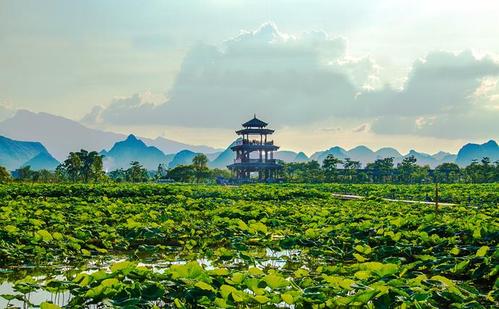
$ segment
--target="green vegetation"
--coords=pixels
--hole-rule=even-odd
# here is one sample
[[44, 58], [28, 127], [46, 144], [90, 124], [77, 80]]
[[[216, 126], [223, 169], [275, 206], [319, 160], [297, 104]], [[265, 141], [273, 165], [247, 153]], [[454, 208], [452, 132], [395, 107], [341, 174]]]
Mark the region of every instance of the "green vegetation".
[[[405, 157], [401, 162], [395, 165], [393, 157], [379, 159], [367, 164], [365, 168], [361, 168], [361, 162], [349, 159], [341, 160], [329, 154], [321, 164], [315, 160], [298, 163], [286, 163], [281, 161], [282, 168], [278, 174], [279, 182], [296, 183], [345, 183], [350, 184], [357, 183], [406, 184], [443, 183], [499, 183], [499, 161], [492, 162], [486, 157], [479, 162], [475, 160], [469, 165], [463, 168], [454, 163], [443, 163], [432, 170], [429, 166], [419, 166], [414, 156]], [[131, 161], [129, 169], [118, 169], [105, 173], [103, 169], [103, 156], [94, 151], [82, 150], [78, 152], [71, 152], [66, 160], [58, 166], [55, 172], [45, 170], [33, 171], [28, 165], [14, 171], [13, 176], [17, 181], [51, 183], [57, 182], [90, 183], [119, 182], [147, 182], [158, 181], [189, 183], [215, 183], [218, 178], [232, 178], [231, 173], [226, 169], [208, 169], [208, 158], [203, 154], [197, 154], [193, 159], [191, 164], [181, 165], [168, 169], [160, 163], [156, 171], [148, 171], [137, 161]], [[10, 174], [4, 169], [0, 169], [0, 184], [10, 180]]]
[[5, 183], [10, 181], [11, 180], [11, 176], [10, 174], [5, 167], [0, 166], [0, 183]]
[[[393, 183], [408, 184], [428, 183], [432, 182], [447, 183], [484, 183], [499, 182], [499, 161], [492, 163], [489, 158], [484, 158], [479, 162], [474, 160], [468, 167], [460, 168], [456, 163], [443, 163], [432, 170], [429, 166], [419, 166], [416, 159], [412, 156], [407, 157], [395, 166], [393, 157], [378, 159], [362, 168], [359, 161], [353, 161], [347, 158], [343, 161], [337, 158], [332, 155], [328, 155], [321, 166], [318, 162], [312, 161], [301, 163], [286, 163], [282, 162], [283, 166], [282, 178], [287, 182], [300, 183], [320, 183], [324, 182], [333, 183], [376, 183], [389, 184]], [[342, 165], [341, 170], [338, 165]]]
[[[380, 197], [433, 198], [433, 185], [359, 185], [337, 184], [299, 185], [249, 185], [238, 187], [195, 185], [117, 184], [44, 184], [13, 183], [0, 186], [0, 278], [13, 284], [15, 290], [2, 298], [28, 302], [29, 291], [43, 290], [53, 293], [67, 291], [72, 295], [67, 307], [76, 308], [96, 304], [112, 307], [269, 307], [293, 305], [297, 308], [363, 306], [373, 307], [460, 308], [493, 307], [499, 305], [499, 250], [497, 244], [499, 237], [498, 184], [459, 184], [441, 186], [442, 200], [459, 204], [441, 208], [437, 214], [431, 205], [387, 202]], [[368, 199], [343, 202], [333, 197], [332, 193], [366, 193]], [[58, 308], [45, 302], [41, 308]]]

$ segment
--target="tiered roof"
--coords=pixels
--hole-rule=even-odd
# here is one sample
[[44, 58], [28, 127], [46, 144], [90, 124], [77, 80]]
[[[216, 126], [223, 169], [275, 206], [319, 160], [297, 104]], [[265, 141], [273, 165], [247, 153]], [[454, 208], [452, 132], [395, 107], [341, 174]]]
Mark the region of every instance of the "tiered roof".
[[248, 128], [263, 128], [267, 126], [269, 124], [257, 118], [255, 114], [254, 117], [254, 118], [242, 124], [243, 127]]

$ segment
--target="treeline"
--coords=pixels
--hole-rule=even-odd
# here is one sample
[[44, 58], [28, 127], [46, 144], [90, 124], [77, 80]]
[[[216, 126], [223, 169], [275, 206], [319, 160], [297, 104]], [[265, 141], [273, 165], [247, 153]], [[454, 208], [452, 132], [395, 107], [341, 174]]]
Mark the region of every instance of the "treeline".
[[320, 183], [324, 182], [347, 183], [398, 183], [411, 184], [437, 182], [444, 183], [480, 183], [499, 182], [499, 161], [493, 162], [486, 157], [479, 161], [474, 161], [469, 165], [463, 168], [454, 163], [444, 163], [431, 170], [429, 166], [421, 166], [417, 164], [417, 159], [413, 156], [406, 157], [399, 163], [395, 165], [393, 157], [376, 160], [362, 168], [360, 161], [354, 161], [348, 158], [341, 160], [329, 154], [322, 164], [316, 161], [311, 161], [303, 163], [288, 163], [280, 162], [283, 166], [281, 177], [287, 182], [308, 183]]
[[[411, 156], [404, 158], [401, 163], [395, 164], [393, 157], [376, 160], [362, 168], [361, 163], [350, 159], [341, 160], [329, 154], [321, 164], [317, 161], [312, 161], [301, 163], [291, 163], [279, 162], [283, 166], [278, 179], [283, 182], [306, 183], [396, 183], [412, 184], [436, 182], [445, 183], [480, 183], [499, 182], [499, 161], [493, 162], [486, 157], [479, 161], [474, 161], [469, 165], [463, 168], [454, 163], [444, 163], [431, 170], [429, 166], [419, 166], [415, 157]], [[78, 152], [71, 152], [65, 161], [58, 166], [55, 171], [42, 170], [36, 171], [27, 166], [15, 170], [12, 174], [4, 168], [0, 166], [0, 183], [12, 181], [50, 182], [82, 182], [86, 183], [115, 182], [144, 182], [155, 181], [160, 182], [215, 183], [218, 178], [231, 178], [230, 172], [225, 169], [211, 169], [207, 167], [208, 159], [204, 154], [199, 154], [194, 157], [191, 164], [183, 165], [168, 169], [163, 164], [159, 165], [156, 171], [149, 171], [136, 161], [131, 162], [127, 169], [119, 169], [108, 172], [104, 171], [103, 156], [94, 151], [82, 150]]]
[[149, 171], [145, 168], [137, 161], [133, 161], [127, 169], [118, 169], [108, 172], [104, 171], [103, 156], [94, 151], [89, 152], [85, 150], [77, 152], [71, 152], [65, 161], [60, 164], [54, 171], [44, 170], [32, 170], [30, 166], [25, 166], [15, 170], [11, 173], [5, 168], [0, 166], [0, 183], [12, 181], [45, 182], [81, 182], [86, 183], [117, 182], [133, 182], [166, 181], [204, 183], [214, 183], [218, 177], [229, 178], [230, 174], [227, 170], [215, 169], [210, 169], [207, 167], [208, 159], [204, 154], [199, 154], [194, 157], [191, 164], [187, 165], [180, 165], [171, 169], [167, 169], [164, 165], [160, 164], [156, 171]]

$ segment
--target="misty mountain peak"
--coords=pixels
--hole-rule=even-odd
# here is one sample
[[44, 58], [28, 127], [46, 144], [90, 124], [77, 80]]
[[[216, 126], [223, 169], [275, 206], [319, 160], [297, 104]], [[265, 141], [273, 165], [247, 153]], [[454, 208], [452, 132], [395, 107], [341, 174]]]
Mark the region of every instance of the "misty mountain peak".
[[134, 134], [129, 134], [126, 140], [127, 141], [138, 141], [138, 140]]
[[364, 153], [372, 153], [373, 151], [369, 148], [368, 147], [363, 145], [359, 145], [349, 150], [349, 152], [353, 152]]
[[496, 141], [491, 139], [492, 140], [490, 140], [484, 144], [482, 145], [489, 147], [498, 147], [498, 145]]

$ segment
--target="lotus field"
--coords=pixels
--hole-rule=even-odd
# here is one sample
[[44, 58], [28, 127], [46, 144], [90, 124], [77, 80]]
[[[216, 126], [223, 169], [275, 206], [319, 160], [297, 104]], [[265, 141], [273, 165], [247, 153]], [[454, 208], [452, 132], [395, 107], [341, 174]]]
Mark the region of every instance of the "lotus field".
[[[0, 185], [0, 307], [91, 308], [272, 308], [276, 307], [307, 308], [363, 307], [374, 308], [489, 308], [499, 306], [499, 184], [470, 185], [440, 185], [440, 200], [455, 205], [442, 205], [437, 210], [433, 204], [410, 204], [382, 199], [434, 200], [434, 185], [248, 185], [236, 187], [198, 185], [120, 184], [80, 185], [58, 184], [20, 184]], [[356, 200], [341, 200], [332, 193], [363, 195], [368, 198]]]

